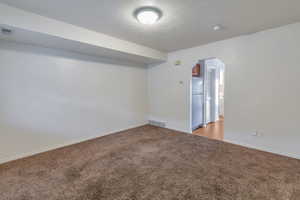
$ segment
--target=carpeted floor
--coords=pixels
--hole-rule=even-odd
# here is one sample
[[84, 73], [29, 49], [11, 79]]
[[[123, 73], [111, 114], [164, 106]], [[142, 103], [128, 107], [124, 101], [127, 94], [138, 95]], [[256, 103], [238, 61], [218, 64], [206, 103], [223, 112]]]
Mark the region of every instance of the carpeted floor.
[[300, 200], [300, 160], [293, 159], [217, 141], [207, 139], [202, 137], [154, 127], [148, 125], [137, 128], [48, 152], [27, 158], [0, 165], [0, 200], [118, 200], [234, 200]]

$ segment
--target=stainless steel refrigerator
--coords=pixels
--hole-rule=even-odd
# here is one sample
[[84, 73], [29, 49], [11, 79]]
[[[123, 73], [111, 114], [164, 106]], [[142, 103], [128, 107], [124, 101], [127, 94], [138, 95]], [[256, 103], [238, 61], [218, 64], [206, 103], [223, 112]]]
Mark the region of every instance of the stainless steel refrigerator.
[[204, 103], [203, 82], [203, 78], [201, 77], [193, 77], [192, 80], [192, 129], [194, 130], [202, 126], [203, 126], [203, 113]]
[[213, 59], [209, 59], [198, 61], [201, 65], [201, 72], [199, 77], [193, 77], [192, 80], [192, 129], [194, 130], [198, 128], [206, 125], [211, 122], [216, 122], [219, 118], [219, 92], [220, 70], [220, 61], [217, 59], [211, 58]]

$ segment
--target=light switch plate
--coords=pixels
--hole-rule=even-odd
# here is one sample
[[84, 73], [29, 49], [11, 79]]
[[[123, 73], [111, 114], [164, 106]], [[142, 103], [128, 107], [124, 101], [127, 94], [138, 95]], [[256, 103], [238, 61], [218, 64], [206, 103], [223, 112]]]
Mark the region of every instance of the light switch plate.
[[174, 65], [175, 63], [175, 66], [177, 66], [181, 65], [181, 61], [180, 60], [176, 60], [178, 61], [175, 61]]

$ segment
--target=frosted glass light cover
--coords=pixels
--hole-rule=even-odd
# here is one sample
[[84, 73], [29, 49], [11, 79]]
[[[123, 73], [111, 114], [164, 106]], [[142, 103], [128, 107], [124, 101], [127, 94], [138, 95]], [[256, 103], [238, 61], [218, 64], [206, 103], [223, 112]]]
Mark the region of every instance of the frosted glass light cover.
[[139, 22], [143, 24], [150, 25], [156, 23], [160, 18], [162, 14], [162, 13], [159, 9], [150, 7], [143, 7], [145, 8], [141, 8], [137, 10], [136, 10], [135, 14], [136, 18]]

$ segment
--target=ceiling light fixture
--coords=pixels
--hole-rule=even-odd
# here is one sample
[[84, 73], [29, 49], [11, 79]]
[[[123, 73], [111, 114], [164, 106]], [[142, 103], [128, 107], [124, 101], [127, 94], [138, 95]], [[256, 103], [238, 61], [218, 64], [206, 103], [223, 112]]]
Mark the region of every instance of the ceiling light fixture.
[[141, 23], [146, 25], [150, 25], [156, 23], [162, 16], [162, 11], [160, 9], [153, 7], [142, 7], [135, 10], [134, 15], [137, 20]]

